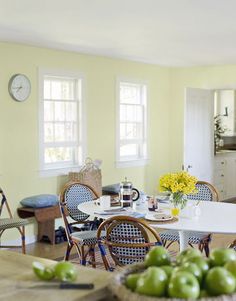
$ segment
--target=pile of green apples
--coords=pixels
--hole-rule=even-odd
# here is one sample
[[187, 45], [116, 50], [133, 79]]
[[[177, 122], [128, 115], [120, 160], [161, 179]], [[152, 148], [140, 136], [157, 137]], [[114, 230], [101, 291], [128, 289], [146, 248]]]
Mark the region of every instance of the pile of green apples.
[[72, 263], [66, 261], [60, 262], [54, 265], [51, 265], [47, 266], [43, 264], [40, 262], [35, 261], [32, 265], [33, 270], [35, 274], [40, 280], [49, 281], [55, 278], [56, 279], [62, 282], [71, 282], [76, 280], [77, 276], [77, 271], [75, 267]]
[[145, 269], [142, 273], [136, 273], [130, 274], [126, 277], [125, 282], [126, 287], [139, 294], [149, 296], [173, 298], [188, 299], [196, 299], [211, 296], [217, 296], [225, 294], [233, 294], [236, 290], [236, 253], [233, 249], [219, 248], [211, 251], [209, 258], [204, 258], [199, 250], [193, 248], [187, 249], [176, 256], [176, 261], [172, 262], [168, 252], [164, 247], [158, 246], [150, 250], [146, 256], [144, 261]]

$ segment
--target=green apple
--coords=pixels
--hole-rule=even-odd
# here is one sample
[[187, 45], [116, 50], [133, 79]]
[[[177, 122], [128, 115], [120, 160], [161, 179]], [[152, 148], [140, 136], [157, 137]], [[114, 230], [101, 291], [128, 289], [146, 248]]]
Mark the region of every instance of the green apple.
[[228, 261], [224, 266], [235, 278], [236, 280], [236, 261]]
[[141, 274], [139, 273], [132, 273], [134, 274], [129, 274], [126, 278], [125, 283], [126, 287], [134, 291], [136, 289], [137, 283], [138, 280]]
[[169, 265], [171, 261], [170, 258], [170, 256], [168, 252], [165, 248], [161, 246], [157, 246], [157, 247], [152, 248], [147, 254], [145, 258], [145, 265], [149, 267], [150, 266], [158, 266]]
[[199, 283], [195, 276], [188, 272], [184, 272], [180, 271], [173, 274], [170, 280], [168, 287], [168, 294], [171, 298], [190, 299], [195, 299], [199, 297], [200, 292], [200, 288]]
[[33, 262], [32, 266], [33, 268], [33, 270], [37, 277], [42, 280], [50, 280], [54, 278], [55, 277], [54, 268], [52, 267], [47, 267], [42, 264], [43, 263], [37, 262]]
[[65, 261], [64, 262], [60, 262], [55, 265], [54, 269], [56, 278], [63, 282], [66, 281], [74, 281], [77, 277], [77, 271], [75, 267], [71, 262]]
[[[187, 262], [190, 262], [194, 263], [201, 269], [203, 277], [205, 276], [210, 268], [209, 261], [206, 259], [202, 257], [190, 257], [189, 259], [188, 257]], [[186, 260], [184, 260], [183, 261], [184, 264], [186, 261]]]
[[210, 261], [212, 266], [223, 266], [229, 261], [235, 261], [236, 259], [236, 253], [234, 249], [221, 248], [217, 248], [217, 249], [212, 250], [210, 254]]
[[202, 280], [202, 272], [200, 268], [194, 263], [190, 262], [185, 262], [185, 263], [180, 266], [179, 266], [174, 269], [174, 273], [182, 271], [180, 272], [188, 272], [194, 275], [199, 282], [200, 284]]
[[235, 290], [236, 285], [236, 281], [233, 275], [227, 270], [223, 267], [222, 267], [216, 266], [218, 267], [214, 267], [207, 273], [205, 281], [205, 287], [208, 294], [213, 296], [217, 296], [223, 294], [230, 294], [234, 292]]
[[137, 282], [136, 291], [139, 294], [152, 296], [163, 297], [165, 294], [168, 282], [168, 278], [165, 272], [161, 268], [152, 266], [154, 267], [149, 267], [145, 272], [141, 274]]
[[202, 253], [197, 249], [191, 248], [192, 249], [187, 249], [183, 251], [179, 254], [177, 255], [176, 260], [177, 264], [182, 264], [183, 261], [187, 261], [190, 257], [202, 257]]
[[164, 270], [168, 278], [170, 278], [174, 269], [174, 267], [169, 265], [163, 265], [165, 266], [160, 266], [161, 269]]

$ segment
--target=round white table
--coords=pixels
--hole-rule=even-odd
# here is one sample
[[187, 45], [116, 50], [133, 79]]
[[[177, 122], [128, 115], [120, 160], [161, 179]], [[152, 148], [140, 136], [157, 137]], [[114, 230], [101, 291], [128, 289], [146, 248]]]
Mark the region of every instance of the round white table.
[[[160, 228], [176, 230], [179, 232], [180, 242], [180, 252], [188, 247], [188, 242], [191, 232], [217, 233], [228, 234], [236, 234], [236, 205], [227, 203], [219, 202], [215, 202], [203, 201], [199, 202], [198, 209], [199, 214], [196, 216], [189, 216], [189, 209], [192, 209], [192, 205], [197, 201], [188, 201], [189, 206], [187, 206], [186, 210], [183, 210], [183, 214], [179, 217], [178, 221], [170, 223], [152, 223], [152, 221], [149, 221], [150, 226], [154, 228]], [[83, 203], [78, 206], [78, 209], [87, 214], [93, 216], [104, 219], [117, 215], [127, 215], [132, 214], [133, 211], [138, 212], [142, 214], [148, 214], [149, 216], [157, 213], [148, 211], [147, 207], [136, 206], [132, 209], [128, 209], [129, 211], [122, 212], [109, 214], [105, 213], [95, 201], [89, 202]], [[170, 206], [167, 204], [160, 203], [160, 208], [166, 213], [170, 213]]]

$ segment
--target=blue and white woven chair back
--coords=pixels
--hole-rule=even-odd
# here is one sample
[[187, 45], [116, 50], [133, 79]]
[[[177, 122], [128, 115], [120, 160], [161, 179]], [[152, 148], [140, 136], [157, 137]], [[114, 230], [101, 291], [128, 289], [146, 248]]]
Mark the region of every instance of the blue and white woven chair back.
[[122, 246], [110, 245], [109, 248], [114, 261], [120, 265], [125, 265], [143, 261], [145, 256], [149, 249], [149, 247], [134, 247], [133, 244], [140, 244], [144, 243], [149, 242], [146, 232], [140, 225], [136, 225], [129, 222], [122, 222], [114, 225], [107, 235], [107, 238], [111, 243], [124, 245]]
[[81, 184], [77, 183], [73, 184], [65, 191], [64, 196], [64, 201], [66, 204], [70, 217], [76, 221], [82, 221], [86, 220], [89, 216], [78, 209], [78, 205], [85, 202], [92, 201], [93, 199], [93, 193], [88, 187]]
[[194, 200], [209, 201], [213, 201], [215, 200], [214, 195], [212, 189], [214, 189], [207, 184], [209, 183], [198, 183], [197, 182], [196, 187], [198, 191], [196, 194], [192, 194], [188, 195], [188, 199]]

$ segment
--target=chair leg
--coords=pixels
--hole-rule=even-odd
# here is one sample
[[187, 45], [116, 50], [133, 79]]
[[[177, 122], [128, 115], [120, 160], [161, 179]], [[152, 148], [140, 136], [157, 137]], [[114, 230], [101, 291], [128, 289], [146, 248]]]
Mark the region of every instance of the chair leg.
[[81, 247], [81, 264], [85, 266], [86, 264], [86, 258], [84, 246], [83, 244]]
[[89, 257], [90, 255], [91, 263], [93, 268], [96, 268], [95, 252], [95, 245], [93, 245], [89, 247]]
[[209, 258], [210, 251], [209, 247], [209, 243], [208, 242], [204, 244], [204, 250], [207, 258], [208, 256]]
[[21, 241], [22, 239], [22, 253], [25, 254], [26, 253], [25, 240], [25, 228], [26, 227], [22, 226]]
[[70, 244], [68, 243], [65, 256], [64, 259], [66, 261], [68, 261], [70, 256], [71, 249], [73, 248], [73, 244]]
[[100, 252], [103, 262], [104, 266], [107, 271], [113, 271], [113, 269], [110, 265], [106, 256], [106, 251], [104, 245], [103, 245], [99, 243], [98, 245]]
[[170, 241], [169, 244], [166, 245], [167, 241], [165, 244], [165, 248], [167, 249], [176, 241]]

